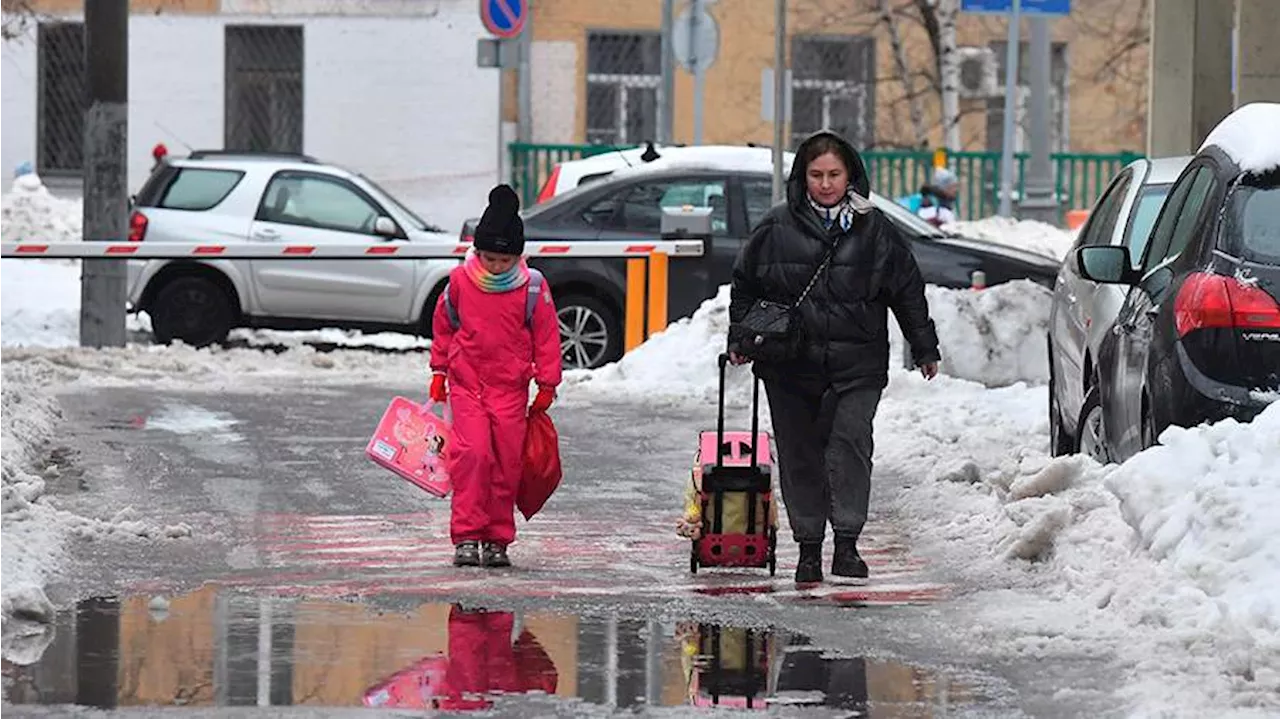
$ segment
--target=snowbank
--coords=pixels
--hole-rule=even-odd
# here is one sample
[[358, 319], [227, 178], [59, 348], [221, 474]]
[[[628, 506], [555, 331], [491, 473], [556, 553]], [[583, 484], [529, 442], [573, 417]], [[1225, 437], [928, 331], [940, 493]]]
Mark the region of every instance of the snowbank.
[[947, 225], [943, 229], [964, 235], [1029, 251], [1059, 260], [1065, 257], [1076, 237], [1075, 231], [1063, 230], [1049, 224], [1031, 220], [1017, 220], [996, 216], [973, 221], [963, 221]]
[[0, 202], [1, 211], [0, 236], [6, 242], [29, 241], [62, 242], [80, 241], [82, 237], [82, 204], [80, 200], [64, 199], [52, 195], [35, 174], [25, 174], [14, 179], [11, 191], [5, 194]]
[[[1044, 339], [1048, 324], [1049, 292], [1031, 281], [1014, 281], [981, 291], [927, 287], [927, 297], [940, 339], [941, 373], [994, 386], [1023, 382], [1042, 383], [1047, 381], [1047, 351]], [[592, 372], [569, 372], [567, 383], [586, 389], [598, 389], [610, 395], [652, 399], [715, 401], [717, 390], [717, 355], [723, 351], [728, 329], [729, 287], [722, 286], [716, 297], [704, 303], [691, 317], [676, 322], [616, 363]], [[745, 371], [730, 375], [731, 392], [738, 402], [747, 401], [750, 386]], [[891, 366], [901, 367], [901, 334], [891, 321]]]
[[1280, 121], [1280, 104], [1255, 102], [1238, 108], [1216, 125], [1202, 144], [1200, 149], [1214, 145], [1218, 146], [1232, 158], [1245, 171], [1259, 174], [1280, 166], [1280, 140], [1276, 136], [1275, 128]]

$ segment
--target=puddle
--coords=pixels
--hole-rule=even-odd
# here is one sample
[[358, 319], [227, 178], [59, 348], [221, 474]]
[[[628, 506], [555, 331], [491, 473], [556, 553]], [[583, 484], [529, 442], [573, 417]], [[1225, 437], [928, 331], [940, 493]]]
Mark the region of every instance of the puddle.
[[146, 596], [86, 600], [58, 616], [42, 652], [27, 652], [4, 657], [4, 682], [8, 701], [17, 704], [77, 704], [106, 708], [130, 706], [305, 706], [459, 709], [505, 708], [523, 715], [540, 702], [577, 702], [624, 710], [658, 706], [801, 709], [823, 707], [845, 715], [895, 718], [944, 716], [949, 706], [982, 703], [971, 689], [922, 669], [873, 659], [836, 657], [812, 646], [806, 637], [784, 631], [689, 622], [661, 622], [624, 616], [498, 611], [447, 603], [409, 603], [373, 600], [371, 604], [266, 598], [231, 593], [212, 585], [173, 599]]

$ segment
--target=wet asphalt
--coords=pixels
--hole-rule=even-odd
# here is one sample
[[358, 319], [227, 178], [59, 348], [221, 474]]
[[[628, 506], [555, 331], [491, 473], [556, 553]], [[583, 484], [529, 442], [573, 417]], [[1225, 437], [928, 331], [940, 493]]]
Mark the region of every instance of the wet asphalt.
[[542, 514], [519, 523], [511, 570], [457, 569], [449, 564], [448, 505], [369, 462], [362, 451], [388, 400], [406, 387], [277, 387], [240, 393], [97, 389], [64, 395], [65, 431], [48, 450], [61, 466], [51, 486], [60, 506], [88, 517], [137, 519], [139, 529], [79, 539], [72, 545], [73, 567], [48, 590], [61, 611], [53, 625], [25, 639], [37, 661], [5, 662], [6, 713], [22, 716], [173, 713], [196, 716], [285, 715], [340, 716], [357, 709], [466, 711], [481, 709], [501, 716], [684, 715], [717, 706], [808, 716], [928, 717], [1101, 715], [1106, 704], [1067, 704], [1057, 699], [1059, 687], [1102, 687], [1105, 668], [1087, 657], [1028, 667], [956, 642], [950, 598], [968, 591], [961, 577], [915, 554], [884, 507], [897, 478], [879, 477], [864, 546], [873, 579], [798, 589], [790, 578], [796, 552], [782, 521], [778, 576], [754, 569], [689, 572], [689, 545], [673, 533], [699, 430], [714, 427], [715, 409], [659, 408], [600, 402], [555, 407], [566, 479]]

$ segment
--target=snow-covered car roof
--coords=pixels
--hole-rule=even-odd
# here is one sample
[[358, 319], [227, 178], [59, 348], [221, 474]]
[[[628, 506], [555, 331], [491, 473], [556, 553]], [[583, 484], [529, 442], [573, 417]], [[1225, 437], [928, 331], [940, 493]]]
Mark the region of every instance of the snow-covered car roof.
[[1280, 132], [1275, 128], [1280, 127], [1280, 103], [1251, 103], [1237, 109], [1221, 121], [1210, 133], [1200, 147], [1201, 151], [1214, 145], [1227, 154], [1244, 172], [1260, 174], [1280, 167]]

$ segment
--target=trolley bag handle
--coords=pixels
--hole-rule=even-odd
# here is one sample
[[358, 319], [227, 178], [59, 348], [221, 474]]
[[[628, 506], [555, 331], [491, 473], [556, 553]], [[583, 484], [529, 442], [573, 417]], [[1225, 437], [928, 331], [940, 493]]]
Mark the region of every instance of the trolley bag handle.
[[[717, 427], [717, 453], [715, 467], [723, 468], [726, 394], [726, 371], [730, 359], [728, 353], [721, 353], [718, 359], [719, 375], [718, 420]], [[760, 379], [753, 375], [751, 442], [752, 453], [751, 460], [751, 469], [756, 469], [759, 465], [759, 395]]]

